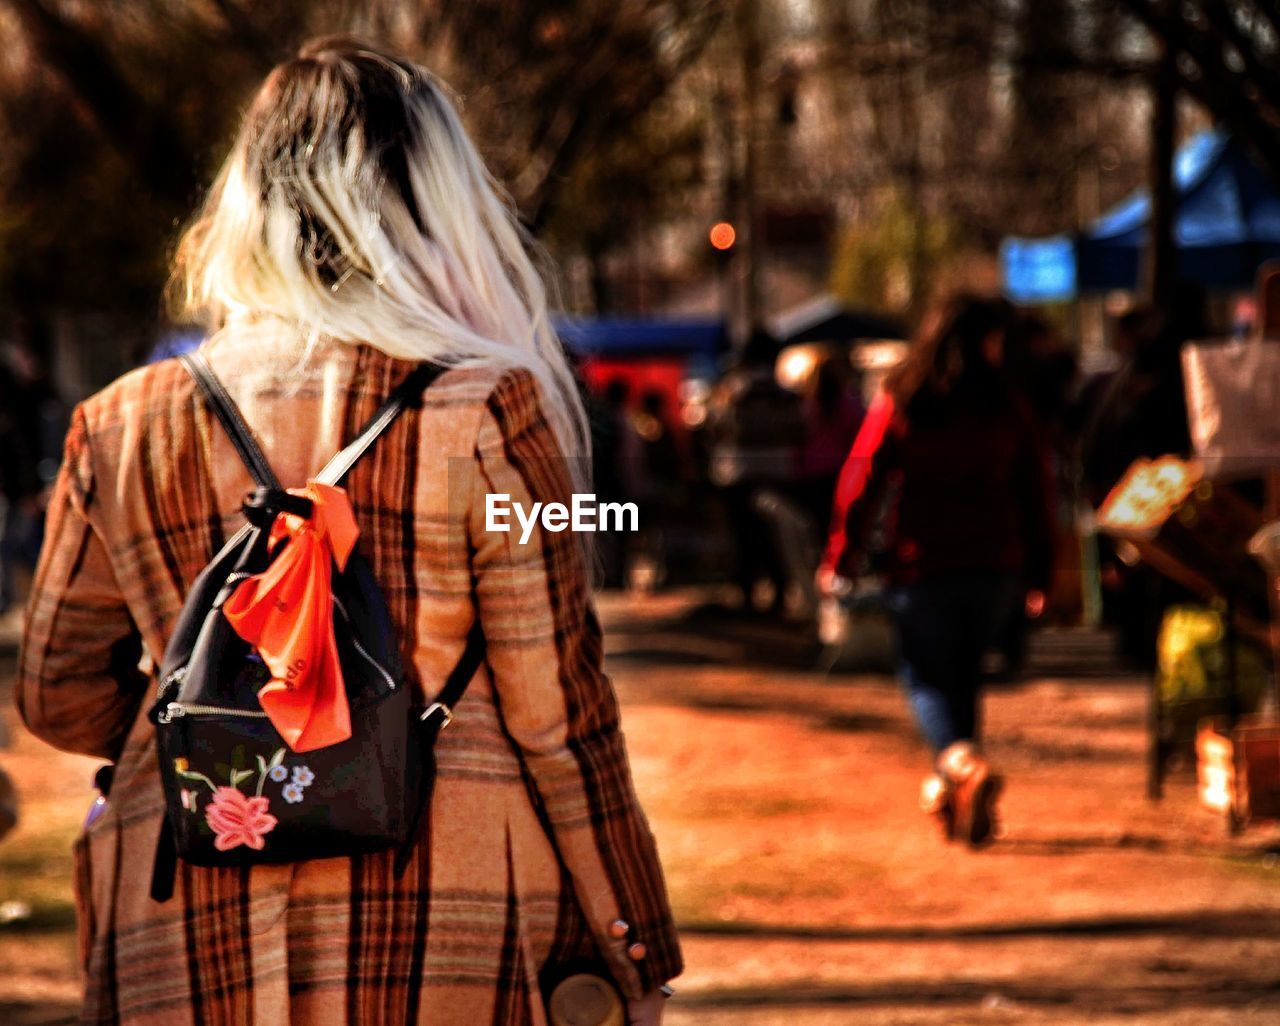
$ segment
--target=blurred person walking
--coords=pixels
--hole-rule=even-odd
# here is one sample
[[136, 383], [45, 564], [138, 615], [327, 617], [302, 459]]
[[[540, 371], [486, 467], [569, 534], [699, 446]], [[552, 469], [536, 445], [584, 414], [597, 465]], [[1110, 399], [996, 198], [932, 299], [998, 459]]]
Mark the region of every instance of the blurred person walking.
[[682, 453], [671, 426], [666, 395], [659, 388], [647, 388], [640, 394], [638, 408], [630, 413], [630, 429], [639, 446], [639, 461], [634, 494], [641, 510], [640, 533], [636, 541], [635, 564], [632, 568], [632, 584], [643, 590], [653, 590], [667, 579], [669, 569], [667, 545], [668, 536], [673, 524], [673, 514], [683, 505], [685, 484], [688, 478]]
[[[1171, 317], [1149, 306], [1138, 305], [1116, 321], [1113, 345], [1120, 361], [1116, 368], [1087, 382], [1079, 401], [1079, 471], [1083, 496], [1095, 510], [1137, 459], [1186, 454], [1191, 446], [1180, 352], [1181, 342], [1205, 336], [1201, 298], [1188, 289]], [[1157, 638], [1166, 608], [1185, 597], [1185, 591], [1145, 564], [1129, 565], [1117, 556], [1113, 542], [1096, 534], [1103, 601], [1103, 619], [1118, 628], [1121, 651], [1134, 667], [1153, 672], [1157, 662]]]
[[36, 493], [35, 459], [26, 446], [19, 415], [18, 383], [8, 368], [0, 364], [0, 614], [6, 613], [18, 600], [17, 571], [24, 545], [24, 524], [31, 510], [31, 498]]
[[188, 309], [205, 314], [215, 333], [200, 347], [282, 479], [302, 484], [423, 361], [445, 368], [417, 405], [400, 416], [346, 478], [364, 553], [386, 597], [409, 681], [423, 701], [456, 663], [477, 618], [488, 652], [435, 749], [438, 768], [428, 827], [401, 877], [393, 872], [393, 852], [240, 869], [181, 864], [172, 901], [158, 905], [147, 887], [164, 809], [153, 728], [144, 713], [155, 685], [137, 669], [143, 651], [158, 665], [194, 578], [237, 527], [249, 476], [179, 363], [166, 360], [129, 374], [77, 408], [67, 439], [17, 676], [18, 707], [32, 731], [54, 745], [116, 763], [109, 802], [75, 844], [85, 990], [82, 1022], [180, 1025], [207, 1023], [546, 1024], [543, 990], [585, 963], [614, 982], [633, 1026], [659, 1023], [665, 981], [681, 972], [681, 958], [653, 840], [632, 784], [615, 695], [602, 669], [602, 642], [579, 538], [537, 530], [528, 545], [486, 527], [485, 493], [506, 492], [519, 504], [568, 500], [589, 445], [580, 400], [563, 353], [548, 324], [543, 288], [514, 215], [485, 169], [442, 86], [422, 68], [355, 40], [314, 41], [268, 75], [203, 209], [178, 249], [177, 281]]
[[5, 346], [0, 371], [0, 614], [20, 602], [19, 578], [34, 568], [42, 541], [47, 490], [56, 473], [61, 439], [66, 429], [65, 406], [60, 400], [46, 365], [49, 341], [36, 322], [21, 318], [15, 320], [12, 337]]
[[811, 517], [819, 533], [825, 529], [831, 511], [840, 471], [866, 413], [863, 403], [854, 387], [852, 369], [844, 356], [828, 356], [818, 362], [803, 398], [804, 435], [797, 457], [796, 497], [805, 514]]
[[803, 413], [800, 399], [777, 381], [776, 366], [779, 344], [767, 331], [755, 330], [735, 362], [714, 387], [709, 406], [711, 443], [710, 472], [712, 482], [722, 490], [735, 549], [735, 577], [747, 612], [755, 610], [757, 585], [764, 579], [771, 587], [771, 614], [783, 613], [791, 578], [770, 523], [759, 509], [761, 492], [784, 492], [795, 485], [798, 453], [804, 437]]
[[948, 303], [932, 319], [874, 401], [841, 473], [830, 535], [817, 578], [818, 588], [828, 594], [849, 593], [855, 577], [875, 573], [886, 577], [888, 605], [894, 622], [900, 671], [918, 728], [934, 753], [934, 771], [923, 781], [921, 807], [939, 820], [947, 836], [980, 845], [994, 836], [997, 826], [995, 804], [1003, 782], [979, 748], [982, 657], [1017, 602], [1024, 600], [1033, 614], [1041, 609], [1052, 563], [1052, 482], [1048, 457], [1032, 416], [1002, 375], [1004, 342], [1012, 312], [1003, 301], [961, 296]]
[[[1074, 352], [1055, 328], [1035, 314], [1020, 311], [1013, 319], [1006, 333], [1004, 363], [1009, 383], [1033, 414], [1050, 462], [1056, 502], [1052, 526], [1057, 550], [1064, 558], [1058, 565], [1059, 574], [1046, 593], [1046, 608], [1061, 612], [1076, 608], [1081, 600], [1078, 584], [1072, 590], [1065, 589], [1062, 570], [1078, 570], [1077, 565], [1063, 566], [1067, 559], [1078, 560], [1073, 513], [1075, 508], [1074, 451], [1070, 431], [1071, 407], [1079, 380], [1079, 362]], [[996, 646], [1003, 656], [1002, 679], [1015, 681], [1023, 674], [1032, 622], [1023, 605], [1012, 610], [1008, 622], [1002, 626]], [[1070, 576], [1078, 583], [1078, 571]]]
[[[616, 377], [608, 382], [600, 396], [588, 392], [593, 440], [592, 468], [595, 492], [600, 502], [634, 502], [640, 490], [642, 444], [633, 424], [630, 409], [630, 391], [626, 378]], [[605, 588], [626, 588], [629, 561], [632, 551], [630, 536], [617, 532], [609, 532], [599, 535], [597, 549]]]

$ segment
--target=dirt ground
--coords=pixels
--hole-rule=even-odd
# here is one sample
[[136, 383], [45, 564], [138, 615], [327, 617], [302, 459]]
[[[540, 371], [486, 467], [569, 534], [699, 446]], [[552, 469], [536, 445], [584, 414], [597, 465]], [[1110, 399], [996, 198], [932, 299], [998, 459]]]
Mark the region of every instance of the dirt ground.
[[[636, 779], [660, 845], [685, 946], [687, 968], [666, 1018], [670, 1026], [821, 1026], [875, 1024], [1280, 1024], [1280, 832], [1261, 825], [1230, 841], [1215, 818], [1197, 808], [1191, 779], [1174, 780], [1160, 805], [1144, 798], [1144, 685], [1137, 678], [1043, 676], [990, 691], [985, 709], [990, 754], [1009, 778], [1002, 840], [981, 853], [945, 846], [914, 805], [928, 759], [909, 722], [899, 689], [887, 676], [824, 675], [803, 640], [775, 624], [725, 626], [699, 617], [691, 595], [644, 599], [604, 598], [609, 667], [619, 691]], [[25, 805], [23, 826], [0, 847], [0, 1024], [67, 1022], [76, 1002], [68, 846], [87, 803], [90, 762], [52, 752], [16, 730], [6, 692], [0, 695], [12, 745], [0, 757], [18, 779]], [[30, 915], [3, 922], [14, 900], [29, 904]]]

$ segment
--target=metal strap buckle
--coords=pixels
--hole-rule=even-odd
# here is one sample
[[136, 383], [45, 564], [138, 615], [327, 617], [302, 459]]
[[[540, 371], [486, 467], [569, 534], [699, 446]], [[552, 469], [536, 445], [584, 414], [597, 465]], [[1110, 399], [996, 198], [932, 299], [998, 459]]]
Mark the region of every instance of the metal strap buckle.
[[453, 714], [449, 706], [441, 702], [434, 702], [424, 710], [419, 719], [424, 722], [435, 712], [440, 711], [443, 713], [442, 723], [440, 729], [442, 730], [452, 722]]

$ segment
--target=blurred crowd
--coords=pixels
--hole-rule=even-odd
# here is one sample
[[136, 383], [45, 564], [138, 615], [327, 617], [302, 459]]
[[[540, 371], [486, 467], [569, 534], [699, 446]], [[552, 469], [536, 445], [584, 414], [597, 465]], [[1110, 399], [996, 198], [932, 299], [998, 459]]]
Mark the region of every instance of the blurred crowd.
[[[798, 380], [783, 380], [783, 345], [765, 332], [756, 332], [710, 385], [700, 413], [691, 418], [680, 396], [656, 387], [636, 388], [623, 376], [607, 382], [595, 400], [597, 493], [611, 501], [637, 501], [643, 530], [639, 538], [614, 537], [602, 543], [606, 587], [648, 587], [697, 575], [732, 581], [743, 609], [812, 622], [821, 601], [813, 579], [832, 524], [838, 479], [882, 383], [865, 379], [854, 357], [858, 343], [826, 347]], [[997, 374], [1025, 410], [1052, 487], [1053, 570], [1043, 610], [1052, 617], [1079, 620], [1092, 592], [1101, 592], [1101, 616], [1117, 629], [1125, 653], [1145, 667], [1153, 657], [1155, 635], [1172, 586], [1141, 566], [1129, 566], [1087, 528], [1089, 516], [1137, 457], [1187, 453], [1189, 442], [1179, 345], [1205, 334], [1204, 319], [1194, 302], [1168, 316], [1138, 305], [1111, 322], [1109, 360], [1099, 369], [1082, 369], [1076, 345], [1044, 317], [996, 302], [1002, 339]], [[1026, 620], [1020, 613], [1002, 630], [1000, 646], [1010, 670], [1017, 671], [1024, 651]]]
[[[595, 436], [595, 491], [600, 502], [635, 502], [640, 510], [638, 534], [602, 533], [598, 539], [604, 587], [652, 590], [667, 584], [731, 583], [743, 613], [822, 632], [821, 613], [835, 591], [831, 580], [848, 573], [839, 601], [847, 612], [858, 594], [887, 614], [897, 633], [899, 663], [922, 734], [934, 749], [939, 769], [924, 785], [922, 804], [946, 819], [948, 835], [980, 843], [995, 830], [994, 809], [993, 781], [977, 749], [981, 647], [965, 639], [983, 637], [986, 652], [997, 651], [1009, 676], [1021, 671], [1031, 619], [1044, 615], [1075, 623], [1086, 618], [1091, 587], [1135, 667], [1152, 669], [1162, 616], [1183, 597], [1169, 581], [1128, 560], [1090, 529], [1090, 516], [1136, 458], [1186, 453], [1189, 441], [1179, 346], [1207, 333], [1195, 305], [1168, 315], [1137, 306], [1110, 325], [1110, 363], [1101, 370], [1083, 370], [1075, 347], [1052, 322], [993, 298], [957, 297], [924, 319], [916, 341], [896, 343], [896, 366], [885, 374], [864, 373], [857, 342], [812, 346], [800, 360], [767, 332], [757, 330], [711, 380], [681, 382], [620, 374], [598, 383], [589, 397]], [[45, 511], [69, 417], [48, 362], [53, 348], [34, 325], [18, 319], [0, 344], [0, 614], [22, 603], [42, 543]], [[0, 834], [17, 819], [12, 790], [0, 769]], [[860, 559], [831, 554], [843, 546]]]
[[[798, 621], [814, 620], [820, 601], [813, 577], [831, 528], [837, 481], [882, 382], [866, 377], [855, 359], [859, 341], [817, 347], [798, 373], [785, 373], [783, 343], [757, 330], [709, 382], [687, 382], [679, 388], [620, 375], [605, 381], [590, 396], [595, 448], [595, 491], [601, 501], [638, 503], [641, 529], [637, 535], [602, 534], [598, 540], [605, 587], [651, 589], [667, 584], [730, 581], [744, 609]], [[1142, 568], [1124, 565], [1105, 541], [1080, 535], [1089, 509], [1095, 509], [1136, 457], [1186, 452], [1189, 444], [1178, 344], [1205, 334], [1205, 322], [1194, 302], [1169, 317], [1139, 305], [1116, 319], [1110, 328], [1111, 363], [1100, 371], [1083, 371], [1076, 346], [1041, 315], [1002, 306], [1001, 377], [1028, 411], [1055, 488], [1056, 569], [1047, 604], [1048, 613], [1071, 619], [1088, 600], [1080, 572], [1086, 567], [1102, 590], [1104, 617], [1119, 629], [1126, 652], [1139, 664], [1151, 659], [1152, 640], [1171, 585]], [[41, 543], [45, 500], [56, 470], [68, 412], [49, 367], [51, 346], [37, 324], [18, 318], [0, 346], [0, 613], [20, 602]], [[1021, 659], [1025, 625], [1017, 618], [1003, 635], [1002, 648], [1013, 668]]]

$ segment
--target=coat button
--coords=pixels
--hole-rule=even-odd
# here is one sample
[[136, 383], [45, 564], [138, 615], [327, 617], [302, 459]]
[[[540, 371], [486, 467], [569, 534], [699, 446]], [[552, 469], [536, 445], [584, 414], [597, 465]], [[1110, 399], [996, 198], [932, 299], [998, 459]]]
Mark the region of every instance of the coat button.
[[630, 930], [630, 925], [624, 920], [618, 919], [609, 924], [608, 931], [610, 936], [614, 939], [622, 939], [626, 937]]
[[637, 942], [630, 945], [627, 949], [627, 955], [634, 961], [642, 960], [647, 955], [647, 948], [643, 943]]

